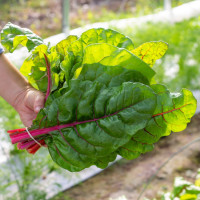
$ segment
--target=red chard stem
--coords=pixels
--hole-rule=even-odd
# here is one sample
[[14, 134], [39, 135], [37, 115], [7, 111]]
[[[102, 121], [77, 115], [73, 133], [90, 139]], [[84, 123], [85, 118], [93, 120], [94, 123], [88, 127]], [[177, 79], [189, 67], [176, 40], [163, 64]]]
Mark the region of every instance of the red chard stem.
[[51, 92], [51, 88], [52, 82], [51, 77], [50, 64], [46, 55], [44, 54], [46, 65], [47, 70], [48, 82], [47, 90], [45, 98], [45, 103], [47, 99]]

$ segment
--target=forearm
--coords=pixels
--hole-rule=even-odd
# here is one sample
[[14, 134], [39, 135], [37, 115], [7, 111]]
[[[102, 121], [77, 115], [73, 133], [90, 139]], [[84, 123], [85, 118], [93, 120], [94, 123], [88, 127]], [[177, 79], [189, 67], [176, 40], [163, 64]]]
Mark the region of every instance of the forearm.
[[19, 96], [26, 90], [30, 87], [27, 80], [23, 77], [19, 71], [11, 64], [4, 54], [0, 54], [0, 96], [2, 97], [10, 104], [14, 107], [18, 97]]

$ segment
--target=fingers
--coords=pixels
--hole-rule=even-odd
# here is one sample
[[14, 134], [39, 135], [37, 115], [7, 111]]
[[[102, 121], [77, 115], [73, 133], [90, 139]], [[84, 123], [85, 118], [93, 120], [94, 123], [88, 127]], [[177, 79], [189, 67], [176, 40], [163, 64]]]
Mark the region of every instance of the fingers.
[[18, 102], [17, 110], [20, 116], [21, 120], [26, 127], [30, 127], [32, 124], [32, 122], [36, 117], [38, 113], [44, 106], [45, 100], [45, 96], [42, 92], [37, 90], [33, 88], [28, 88], [30, 89], [26, 90], [26, 94], [22, 96], [21, 101]]
[[23, 122], [21, 123], [23, 123], [25, 127], [31, 127], [32, 123], [34, 119], [27, 119], [29, 120], [25, 119], [21, 121]]
[[45, 97], [45, 95], [41, 92], [33, 88], [29, 89], [29, 90], [26, 97], [25, 104], [27, 107], [31, 109], [34, 113], [38, 113], [40, 110], [40, 109], [44, 107]]
[[39, 109], [42, 109], [44, 106], [45, 98], [44, 94], [38, 91], [35, 93], [37, 93], [35, 98], [34, 107], [34, 112], [37, 113], [41, 110]]

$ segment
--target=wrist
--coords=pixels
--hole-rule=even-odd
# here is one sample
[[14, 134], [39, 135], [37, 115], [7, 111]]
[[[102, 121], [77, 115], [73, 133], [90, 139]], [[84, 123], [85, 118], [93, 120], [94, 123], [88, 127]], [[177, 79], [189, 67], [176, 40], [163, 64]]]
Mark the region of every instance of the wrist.
[[20, 102], [22, 99], [24, 95], [24, 98], [27, 91], [28, 91], [31, 86], [30, 85], [27, 80], [19, 71], [19, 70], [14, 67], [9, 61], [4, 54], [1, 54], [0, 57], [0, 78], [1, 82], [0, 87], [0, 96], [2, 97], [10, 104], [16, 109], [17, 107], [17, 103], [15, 102]]
[[3, 54], [4, 50], [1, 44], [0, 45], [0, 55]]

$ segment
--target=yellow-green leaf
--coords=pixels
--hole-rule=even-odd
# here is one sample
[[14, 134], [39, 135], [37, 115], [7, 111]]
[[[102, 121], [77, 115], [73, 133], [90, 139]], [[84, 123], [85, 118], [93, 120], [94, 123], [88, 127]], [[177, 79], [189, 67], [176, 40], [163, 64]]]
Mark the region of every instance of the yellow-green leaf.
[[164, 42], [160, 41], [156, 42], [148, 42], [143, 44], [131, 52], [140, 58], [146, 63], [150, 65], [152, 67], [154, 65], [155, 61], [163, 57], [166, 52], [168, 48], [168, 44]]
[[61, 41], [56, 45], [56, 49], [58, 52], [59, 53], [64, 57], [67, 53], [67, 50], [70, 44], [78, 39], [78, 37], [73, 35], [72, 35], [70, 36], [69, 36], [65, 39]]
[[11, 53], [21, 44], [22, 46], [26, 46], [29, 51], [33, 50], [35, 47], [39, 45], [44, 43], [42, 39], [37, 35], [28, 29], [26, 28], [22, 28], [9, 22], [9, 23], [5, 25], [1, 32], [1, 39], [2, 43]]
[[195, 194], [185, 194], [181, 196], [180, 199], [181, 200], [196, 200], [197, 199], [197, 195]]

